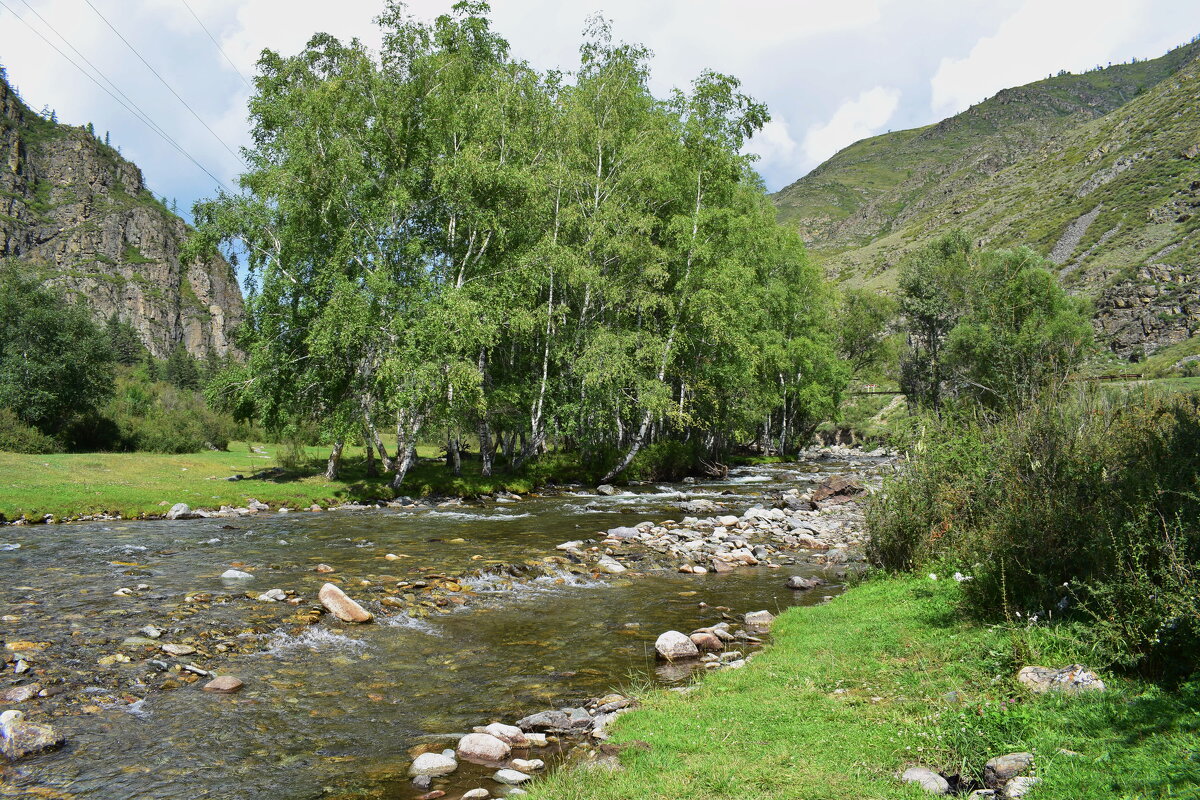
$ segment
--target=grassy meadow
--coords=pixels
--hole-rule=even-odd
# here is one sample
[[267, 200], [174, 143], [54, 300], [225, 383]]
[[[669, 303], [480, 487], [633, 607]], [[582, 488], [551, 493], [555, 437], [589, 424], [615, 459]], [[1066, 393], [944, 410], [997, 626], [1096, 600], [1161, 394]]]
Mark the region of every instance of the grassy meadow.
[[612, 742], [646, 744], [622, 748], [620, 770], [560, 771], [532, 785], [531, 800], [673, 800], [680, 797], [839, 800], [846, 798], [920, 798], [930, 796], [897, 777], [907, 766], [922, 765], [977, 781], [987, 758], [1023, 750], [1035, 754], [1035, 775], [1042, 780], [1030, 800], [1196, 798], [1200, 790], [1200, 684], [1187, 684], [1171, 695], [1154, 686], [1103, 674], [1107, 692], [1078, 697], [1029, 695], [1015, 680], [1016, 671], [1028, 664], [1062, 665], [1082, 658], [1049, 628], [979, 625], [955, 614], [961, 587], [952, 580], [910, 577], [871, 580], [822, 606], [790, 608], [774, 624], [774, 644], [744, 668], [708, 675], [686, 694], [663, 690], [644, 695], [642, 707], [616, 721]]

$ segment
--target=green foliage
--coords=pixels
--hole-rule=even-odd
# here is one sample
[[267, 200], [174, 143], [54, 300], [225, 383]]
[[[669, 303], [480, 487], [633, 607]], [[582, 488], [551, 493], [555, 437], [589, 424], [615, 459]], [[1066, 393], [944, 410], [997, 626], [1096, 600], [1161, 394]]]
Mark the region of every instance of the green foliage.
[[172, 384], [147, 380], [135, 370], [123, 370], [116, 380], [113, 399], [102, 409], [102, 416], [111, 422], [111, 439], [101, 449], [162, 453], [190, 453], [207, 449], [224, 450], [232, 438], [247, 435], [248, 429], [235, 423], [232, 418], [209, 408], [199, 392], [178, 387]]
[[901, 360], [901, 385], [911, 401], [939, 410], [947, 397], [994, 411], [1017, 408], [1032, 401], [1050, 387], [1061, 384], [1082, 361], [1091, 340], [1091, 329], [1084, 304], [1066, 295], [1041, 258], [1026, 248], [1014, 251], [976, 251], [964, 233], [954, 231], [911, 256], [900, 271], [900, 306], [910, 342]]
[[1200, 397], [1185, 395], [1116, 398], [1098, 394], [1075, 397], [1068, 402], [1041, 402], [993, 425], [967, 419], [925, 420], [909, 466], [868, 508], [871, 561], [889, 570], [958, 570], [973, 577], [964, 591], [970, 607], [984, 615], [1053, 614], [1078, 604], [1092, 619], [1084, 634], [1108, 661], [1160, 673], [1188, 674], [1197, 667], [1196, 655], [1200, 650], [1200, 523]]
[[57, 440], [26, 424], [9, 408], [0, 408], [0, 451], [5, 452], [40, 454], [61, 452], [61, 445]]
[[163, 367], [163, 376], [166, 381], [177, 388], [185, 390], [197, 390], [201, 388], [201, 370], [195, 359], [189, 353], [183, 343], [179, 341], [172, 349]]
[[842, 293], [833, 324], [837, 339], [837, 353], [843, 359], [848, 361], [855, 376], [862, 376], [880, 369], [895, 358], [894, 343], [889, 335], [889, 328], [895, 320], [898, 312], [898, 304], [890, 297], [874, 292], [857, 289], [848, 289]]
[[541, 73], [511, 57], [507, 43], [491, 29], [486, 4], [462, 2], [432, 23], [416, 21], [396, 2], [382, 14], [383, 48], [377, 57], [360, 44], [318, 35], [295, 57], [265, 52], [251, 108], [255, 144], [240, 193], [197, 204], [194, 254], [239, 240], [246, 248], [252, 284], [241, 341], [249, 360], [213, 382], [209, 394], [227, 408], [261, 418], [273, 431], [313, 422], [330, 442], [384, 430], [397, 432], [396, 487], [414, 462], [414, 443], [428, 429], [475, 432], [485, 454], [514, 439], [504, 466], [517, 471], [555, 440], [589, 464], [606, 452], [610, 478], [631, 467], [641, 449], [661, 441], [699, 441], [711, 455], [761, 433], [791, 447], [836, 407], [847, 374], [834, 353], [828, 322], [831, 299], [797, 236], [780, 228], [742, 144], [768, 120], [765, 108], [742, 93], [736, 78], [706, 71], [686, 90], [658, 99], [649, 92], [648, 50], [613, 41], [607, 22], [592, 20], [582, 45], [577, 74]]
[[64, 430], [74, 417], [91, 413], [111, 394], [111, 371], [114, 360], [113, 348], [103, 330], [92, 322], [86, 309], [70, 302], [22, 274], [15, 264], [0, 264], [0, 406], [12, 410], [23, 423], [52, 436]]
[[148, 356], [148, 352], [142, 343], [140, 337], [131, 324], [120, 320], [114, 312], [105, 323], [105, 331], [112, 347], [116, 363], [126, 366], [132, 366], [142, 361]]

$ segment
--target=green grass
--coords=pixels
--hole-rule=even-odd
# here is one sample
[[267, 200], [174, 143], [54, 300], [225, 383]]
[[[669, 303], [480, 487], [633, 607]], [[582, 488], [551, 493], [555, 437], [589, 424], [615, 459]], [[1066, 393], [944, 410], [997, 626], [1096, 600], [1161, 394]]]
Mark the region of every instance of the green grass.
[[[248, 476], [276, 465], [284, 447], [274, 444], [254, 444], [262, 453], [252, 452], [248, 443], [236, 442], [228, 450], [178, 455], [139, 453], [102, 453], [31, 455], [0, 452], [0, 513], [10, 520], [26, 516], [34, 520], [48, 514], [63, 518], [106, 512], [132, 517], [165, 513], [172, 504], [183, 502], [195, 508], [216, 508], [222, 505], [242, 506], [251, 498], [276, 506], [306, 507], [314, 503], [325, 505], [393, 497], [388, 476], [366, 477], [362, 448], [346, 447], [339, 481], [324, 479], [326, 448], [308, 447], [309, 462], [281, 479], [226, 481], [233, 474]], [[431, 460], [438, 455], [437, 447], [425, 446], [418, 449], [423, 461], [409, 472], [400, 493], [411, 496], [437, 495], [474, 496], [504, 489], [520, 492], [530, 491], [542, 474], [531, 470], [513, 477], [499, 467], [495, 478], [481, 478], [477, 461], [464, 460], [462, 477], [454, 477], [441, 462]], [[570, 465], [559, 465], [562, 474], [570, 474]]]
[[952, 582], [910, 578], [872, 580], [825, 605], [790, 609], [775, 622], [775, 643], [744, 669], [709, 675], [688, 696], [662, 690], [645, 696], [642, 708], [619, 719], [614, 730], [613, 743], [643, 741], [649, 749], [630, 747], [621, 752], [622, 771], [560, 771], [533, 785], [530, 800], [588, 800], [701, 798], [827, 800], [929, 797], [896, 779], [906, 765], [925, 764], [952, 774], [978, 773], [987, 757], [1015, 751], [1033, 751], [1041, 783], [1029, 800], [1194, 798], [1200, 794], [1200, 687], [1192, 683], [1173, 693], [1105, 674], [1108, 692], [1084, 697], [1030, 697], [1012, 679], [1027, 659], [1066, 664], [1078, 654], [1036, 650], [1059, 640], [1038, 631], [993, 628], [963, 621], [954, 613], [959, 587]]

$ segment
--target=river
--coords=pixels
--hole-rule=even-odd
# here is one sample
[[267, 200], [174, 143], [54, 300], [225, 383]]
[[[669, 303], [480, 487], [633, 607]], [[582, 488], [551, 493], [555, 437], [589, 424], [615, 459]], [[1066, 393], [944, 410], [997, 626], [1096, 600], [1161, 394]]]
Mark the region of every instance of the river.
[[[682, 519], [680, 500], [708, 498], [737, 514], [767, 496], [847, 469], [845, 462], [826, 461], [739, 469], [723, 481], [640, 486], [603, 498], [582, 490], [474, 506], [256, 515], [241, 518], [0, 528], [0, 633], [6, 648], [0, 690], [36, 680], [54, 696], [1, 706], [53, 724], [69, 741], [64, 749], [0, 767], [0, 795], [94, 800], [409, 798], [419, 795], [405, 774], [415, 747], [448, 745], [473, 726], [582, 702], [613, 690], [682, 678], [655, 670], [654, 639], [665, 629], [689, 630], [720, 621], [723, 606], [734, 614], [821, 601], [841, 590], [836, 579], [812, 593], [793, 592], [783, 586], [788, 574], [831, 576], [801, 557], [783, 570], [750, 566], [728, 574], [686, 575], [666, 570], [611, 576], [572, 573], [556, 562], [555, 545], [644, 520]], [[377, 615], [374, 624], [348, 626], [327, 615], [315, 622], [316, 591], [332, 579]], [[180, 664], [237, 676], [246, 686], [234, 696], [205, 693]], [[383, 590], [418, 601], [446, 577], [461, 585], [441, 607], [413, 601], [406, 610], [382, 604]], [[482, 768], [464, 767], [437, 786], [455, 794], [481, 784], [501, 794]], [[297, 593], [298, 605], [254, 599], [272, 587]], [[160, 651], [164, 642], [194, 646], [197, 652], [174, 658]], [[252, 581], [221, 578], [230, 567], [252, 573]], [[162, 631], [158, 640], [139, 632], [147, 625]]]

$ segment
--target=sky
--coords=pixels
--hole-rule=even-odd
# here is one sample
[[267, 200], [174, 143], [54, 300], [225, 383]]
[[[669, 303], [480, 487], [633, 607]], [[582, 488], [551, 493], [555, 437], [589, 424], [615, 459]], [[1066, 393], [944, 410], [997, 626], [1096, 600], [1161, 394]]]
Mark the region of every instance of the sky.
[[[748, 145], [769, 190], [784, 188], [848, 144], [879, 133], [929, 124], [961, 111], [1004, 88], [1034, 81], [1065, 68], [1076, 73], [1100, 65], [1156, 57], [1200, 33], [1200, 3], [1195, 0], [492, 0], [493, 27], [510, 41], [514, 55], [540, 68], [574, 69], [584, 21], [597, 12], [610, 19], [616, 38], [646, 45], [654, 52], [651, 87], [659, 96], [688, 83], [706, 67], [739, 77], [747, 93], [768, 105], [773, 119]], [[194, 201], [214, 194], [218, 185], [235, 186], [240, 165], [236, 152], [249, 141], [245, 109], [256, 60], [264, 48], [292, 55], [317, 31], [378, 46], [380, 35], [373, 21], [385, 0], [0, 0], [0, 63], [29, 106], [53, 109], [61, 123], [92, 124], [143, 169], [150, 190], [175, 202], [184, 216]], [[407, 8], [417, 17], [431, 19], [449, 10], [453, 0], [411, 0]], [[139, 108], [172, 144], [125, 106]]]

